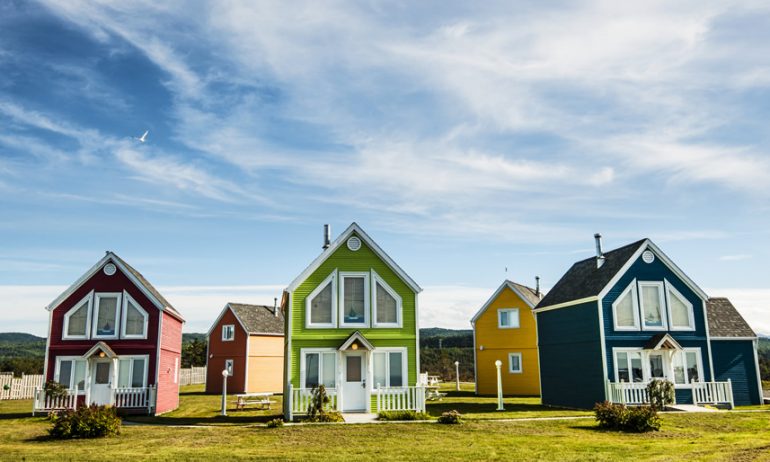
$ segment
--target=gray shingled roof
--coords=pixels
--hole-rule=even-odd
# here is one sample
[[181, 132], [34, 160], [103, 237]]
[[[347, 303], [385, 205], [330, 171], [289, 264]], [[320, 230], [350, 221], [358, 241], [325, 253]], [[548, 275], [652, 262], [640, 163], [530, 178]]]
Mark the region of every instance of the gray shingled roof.
[[112, 256], [122, 264], [145, 288], [174, 316], [183, 321], [185, 320], [182, 316], [160, 293], [142, 274], [113, 252], [111, 252]]
[[711, 337], [755, 337], [756, 335], [749, 325], [727, 298], [709, 298], [707, 303], [709, 330]]
[[527, 286], [508, 280], [507, 282], [516, 287], [522, 295], [524, 295], [533, 306], [537, 306], [540, 301], [541, 297], [537, 295], [536, 290]]
[[598, 295], [601, 291], [647, 239], [643, 239], [631, 244], [604, 253], [605, 263], [598, 269], [596, 265], [596, 256], [575, 263], [543, 298], [537, 306], [538, 308], [550, 306]]
[[231, 310], [249, 334], [269, 334], [284, 335], [284, 316], [282, 310], [278, 309], [278, 316], [275, 315], [273, 307], [261, 305], [256, 305], [233, 303], [228, 303]]

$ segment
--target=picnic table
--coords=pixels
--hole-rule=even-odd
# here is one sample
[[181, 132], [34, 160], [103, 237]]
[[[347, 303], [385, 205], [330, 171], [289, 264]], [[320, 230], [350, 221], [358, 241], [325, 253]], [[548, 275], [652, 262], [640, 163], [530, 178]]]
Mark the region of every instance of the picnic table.
[[270, 399], [273, 395], [273, 393], [267, 392], [261, 393], [252, 393], [236, 394], [236, 410], [243, 410], [246, 406], [254, 404], [260, 409], [271, 409], [271, 405], [276, 402]]

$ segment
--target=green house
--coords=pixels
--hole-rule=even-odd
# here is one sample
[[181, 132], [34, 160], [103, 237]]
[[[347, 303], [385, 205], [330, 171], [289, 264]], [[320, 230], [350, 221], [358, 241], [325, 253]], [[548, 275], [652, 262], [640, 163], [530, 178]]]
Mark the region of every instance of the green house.
[[334, 242], [329, 242], [329, 233], [326, 227], [324, 250], [285, 290], [282, 303], [286, 315], [284, 415], [288, 419], [306, 412], [313, 389], [323, 384], [330, 398], [329, 408], [344, 412], [373, 412], [402, 409], [424, 410], [424, 389], [418, 386], [419, 369], [418, 294], [422, 289], [354, 222]]

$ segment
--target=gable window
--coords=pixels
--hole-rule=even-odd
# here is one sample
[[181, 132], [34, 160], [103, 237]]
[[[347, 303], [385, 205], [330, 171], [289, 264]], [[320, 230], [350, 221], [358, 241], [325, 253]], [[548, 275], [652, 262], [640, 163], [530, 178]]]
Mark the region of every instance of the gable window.
[[84, 339], [88, 338], [88, 327], [91, 314], [92, 294], [90, 293], [85, 297], [76, 305], [65, 314], [64, 319], [63, 334], [62, 339]]
[[372, 269], [372, 276], [374, 295], [374, 304], [373, 313], [374, 321], [373, 325], [376, 327], [401, 327], [402, 302], [402, 298]]
[[663, 283], [659, 282], [639, 282], [639, 288], [641, 295], [640, 299], [641, 303], [642, 321], [643, 330], [666, 330], [666, 319], [664, 311]]
[[142, 388], [146, 387], [147, 377], [147, 356], [128, 357], [124, 356], [118, 360], [118, 387], [125, 388]]
[[336, 352], [332, 351], [314, 351], [310, 352], [304, 352], [303, 358], [305, 374], [303, 388], [312, 388], [322, 384], [328, 389], [333, 389], [336, 385]]
[[228, 376], [233, 376], [234, 372], [234, 360], [230, 359], [226, 359], [225, 362], [225, 370], [227, 370]]
[[232, 341], [234, 340], [235, 332], [234, 325], [232, 324], [228, 324], [230, 325], [223, 325], [222, 328], [222, 341]]
[[318, 286], [306, 297], [306, 325], [309, 327], [335, 327], [336, 287], [336, 269]]
[[701, 381], [703, 377], [702, 370], [702, 366], [700, 358], [700, 348], [694, 348], [675, 352], [672, 358], [674, 377], [674, 384], [686, 384]]
[[519, 317], [519, 310], [516, 308], [508, 308], [504, 309], [498, 309], [498, 328], [503, 329], [520, 328]]
[[666, 290], [669, 312], [669, 322], [671, 330], [695, 330], [693, 311], [693, 305], [678, 291], [666, 280]]
[[621, 294], [612, 304], [613, 312], [614, 326], [615, 330], [639, 330], [639, 320], [637, 296], [636, 281], [634, 280]]
[[387, 351], [381, 351], [382, 349], [378, 348], [377, 352], [373, 353], [373, 378], [375, 387], [401, 387], [405, 386], [407, 378], [406, 349], [395, 349]]
[[369, 292], [369, 273], [340, 273], [340, 287], [341, 291], [340, 298], [342, 303], [340, 305], [340, 324], [344, 326], [368, 326]]
[[74, 357], [59, 357], [57, 360], [55, 375], [55, 379], [57, 382], [71, 390], [77, 388], [80, 394], [85, 391], [85, 377], [86, 361], [80, 358]]
[[117, 337], [119, 317], [119, 309], [121, 297], [121, 293], [97, 293], [95, 296], [95, 304], [93, 320], [93, 338], [113, 338]]
[[644, 382], [644, 375], [642, 363], [642, 355], [641, 351], [614, 351], [616, 380], [620, 382]]
[[508, 353], [509, 365], [509, 373], [523, 373], [522, 364], [522, 353]]
[[132, 338], [143, 339], [147, 337], [148, 313], [126, 292], [123, 293], [123, 307], [122, 330], [121, 334], [122, 338]]

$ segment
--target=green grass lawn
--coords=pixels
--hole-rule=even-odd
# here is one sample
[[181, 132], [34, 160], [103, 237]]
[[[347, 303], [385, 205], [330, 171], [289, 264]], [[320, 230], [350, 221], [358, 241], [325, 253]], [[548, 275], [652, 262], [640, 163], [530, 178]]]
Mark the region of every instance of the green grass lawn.
[[[159, 423], [197, 424], [192, 427], [145, 425], [124, 425], [121, 435], [107, 439], [63, 441], [47, 440], [46, 433], [49, 424], [45, 417], [30, 417], [31, 401], [0, 401], [0, 460], [198, 460], [205, 459], [242, 460], [257, 458], [275, 460], [423, 460], [427, 461], [464, 460], [618, 460], [632, 458], [636, 460], [770, 460], [770, 412], [693, 414], [669, 413], [662, 416], [663, 431], [646, 434], [625, 434], [599, 430], [592, 419], [503, 422], [487, 420], [493, 416], [508, 418], [565, 415], [571, 411], [553, 410], [541, 407], [535, 398], [506, 398], [507, 412], [494, 412], [494, 398], [472, 398], [467, 389], [428, 406], [434, 416], [444, 409], [464, 407], [468, 421], [460, 426], [446, 426], [433, 423], [344, 425], [308, 425], [269, 429], [257, 424], [280, 412], [256, 411], [230, 412], [226, 427], [217, 418], [219, 398], [200, 394], [200, 387], [185, 387], [181, 409], [157, 419]], [[200, 424], [213, 422], [220, 425], [204, 426]]]

